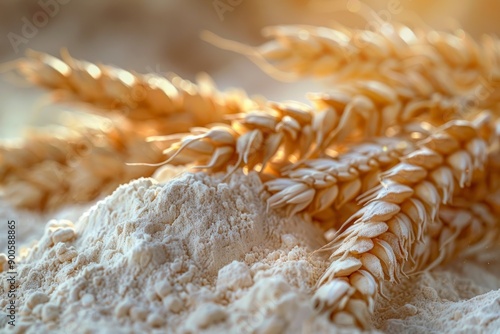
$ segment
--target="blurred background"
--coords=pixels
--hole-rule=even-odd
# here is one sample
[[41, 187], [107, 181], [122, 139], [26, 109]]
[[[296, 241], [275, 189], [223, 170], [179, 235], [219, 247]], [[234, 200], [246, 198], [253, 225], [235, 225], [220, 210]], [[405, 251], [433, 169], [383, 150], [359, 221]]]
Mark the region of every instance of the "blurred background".
[[[265, 41], [259, 33], [266, 25], [295, 24], [331, 25], [338, 22], [351, 27], [366, 27], [366, 20], [346, 10], [360, 5], [357, 0], [163, 0], [85, 0], [0, 0], [0, 63], [5, 63], [22, 57], [28, 48], [49, 53], [57, 56], [62, 47], [67, 47], [73, 57], [99, 63], [111, 64], [141, 73], [154, 72], [174, 72], [187, 79], [194, 80], [196, 74], [202, 71], [209, 73], [215, 80], [220, 88], [240, 87], [252, 94], [261, 94], [273, 100], [289, 99], [302, 100], [305, 92], [317, 89], [317, 84], [309, 82], [294, 84], [279, 83], [267, 76], [243, 56], [219, 49], [198, 38], [201, 31], [209, 30], [223, 37], [239, 41], [246, 44], [257, 45]], [[477, 37], [484, 33], [500, 33], [500, 21], [497, 16], [500, 11], [500, 0], [385, 0], [364, 0], [368, 5], [385, 20], [421, 20], [434, 28], [449, 29], [460, 27]], [[0, 138], [19, 137], [26, 125], [39, 125], [52, 122], [59, 107], [50, 107], [40, 102], [44, 95], [40, 90], [25, 87], [9, 73], [1, 73], [0, 78]]]

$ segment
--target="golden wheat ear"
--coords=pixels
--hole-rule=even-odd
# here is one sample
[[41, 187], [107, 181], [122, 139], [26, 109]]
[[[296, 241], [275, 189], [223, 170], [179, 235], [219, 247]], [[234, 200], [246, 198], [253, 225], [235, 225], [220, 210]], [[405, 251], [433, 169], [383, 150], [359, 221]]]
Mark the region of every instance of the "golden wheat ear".
[[[381, 96], [382, 90], [389, 91], [397, 100], [392, 99], [391, 107], [384, 111], [385, 115], [379, 119], [381, 124], [388, 115], [394, 114], [403, 119], [413, 118], [412, 116], [430, 113], [438, 117], [448, 115], [447, 120], [466, 117], [470, 110], [491, 108], [500, 97], [500, 40], [493, 36], [486, 36], [479, 44], [461, 30], [453, 32], [438, 32], [424, 27], [413, 30], [399, 23], [386, 23], [382, 29], [374, 30], [337, 29], [300, 25], [267, 27], [263, 34], [271, 40], [258, 47], [253, 48], [222, 39], [212, 34], [204, 34], [205, 38], [220, 47], [245, 55], [262, 67], [265, 72], [278, 79], [286, 81], [308, 77], [327, 77], [336, 91], [339, 84], [347, 84], [348, 88], [362, 88], [367, 91], [363, 96]], [[381, 109], [385, 106], [377, 106], [373, 109]], [[376, 125], [378, 121], [374, 120], [370, 124]], [[352, 122], [352, 116], [345, 119]], [[340, 136], [336, 132], [331, 136]], [[370, 116], [378, 116], [372, 112]]]
[[171, 126], [166, 125], [166, 130], [177, 132], [187, 131], [192, 126], [203, 126], [216, 122], [224, 122], [224, 115], [239, 113], [256, 107], [260, 102], [251, 99], [241, 90], [233, 89], [226, 92], [219, 91], [207, 75], [200, 75], [196, 84], [172, 74], [169, 79], [157, 74], [140, 74], [115, 67], [78, 60], [72, 57], [67, 50], [62, 49], [60, 59], [47, 54], [30, 50], [26, 53], [26, 57], [5, 66], [6, 69], [15, 69], [26, 81], [51, 91], [54, 101], [73, 103], [82, 101], [94, 107], [103, 114], [118, 113], [135, 121], [153, 121], [170, 123]]
[[[389, 196], [384, 195], [384, 187], [379, 187], [380, 197], [376, 191], [371, 191], [364, 197], [372, 199], [379, 197], [367, 204], [347, 222], [345, 229], [340, 229], [334, 239], [326, 247], [331, 253], [332, 263], [318, 283], [319, 287], [314, 296], [315, 303], [320, 310], [329, 312], [331, 319], [340, 323], [346, 319], [361, 327], [366, 327], [369, 321], [370, 309], [384, 281], [397, 282], [406, 273], [419, 271], [426, 265], [434, 265], [433, 261], [429, 261], [430, 255], [422, 245], [426, 243], [444, 228], [438, 213], [444, 197], [454, 198], [454, 192], [448, 193], [452, 189], [462, 189], [471, 185], [484, 166], [474, 162], [487, 161], [487, 150], [470, 150], [474, 141], [482, 141], [487, 148], [490, 142], [481, 136], [481, 131], [474, 122], [452, 121], [439, 128], [425, 140], [419, 143], [419, 149], [406, 156], [403, 162], [380, 174], [381, 184], [397, 184], [410, 188], [411, 191]], [[438, 245], [443, 248], [453, 243], [448, 239], [454, 235], [443, 232], [443, 239]], [[441, 180], [437, 178], [443, 175], [450, 175], [451, 179]], [[450, 172], [446, 174], [435, 172], [446, 168]], [[438, 256], [433, 260], [439, 262], [443, 259]], [[412, 267], [406, 268], [408, 262], [413, 262]], [[368, 274], [372, 279], [365, 279]], [[365, 278], [359, 281], [360, 275]], [[435, 158], [429, 159], [430, 154]], [[377, 285], [373, 286], [373, 280]]]
[[[420, 28], [414, 29], [397, 22], [385, 24], [374, 30], [361, 30], [340, 28], [332, 28], [302, 25], [285, 25], [268, 27], [263, 30], [263, 35], [270, 40], [258, 47], [251, 47], [223, 39], [211, 33], [204, 33], [203, 38], [222, 48], [245, 55], [264, 67], [265, 72], [299, 78], [310, 76], [316, 77], [331, 76], [339, 79], [368, 74], [376, 74], [376, 69], [386, 69], [399, 71], [413, 67], [421, 61], [429, 71], [433, 69], [448, 69], [459, 75], [465, 67], [483, 75], [496, 66], [499, 58], [499, 42], [494, 36], [488, 36], [479, 44], [461, 30], [454, 32], [439, 32], [420, 25]], [[393, 67], [397, 62], [400, 67]]]

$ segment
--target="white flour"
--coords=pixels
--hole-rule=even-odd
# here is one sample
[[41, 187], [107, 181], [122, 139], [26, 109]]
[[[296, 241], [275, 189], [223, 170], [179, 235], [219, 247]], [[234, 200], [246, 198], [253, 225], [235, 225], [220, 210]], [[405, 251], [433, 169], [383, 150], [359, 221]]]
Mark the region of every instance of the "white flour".
[[[203, 174], [185, 174], [165, 184], [159, 184], [152, 179], [140, 179], [118, 188], [112, 195], [96, 204], [76, 222], [53, 220], [46, 225], [44, 233], [36, 245], [24, 251], [18, 268], [19, 288], [16, 331], [30, 333], [166, 333], [284, 333], [337, 333], [341, 331], [313, 311], [310, 299], [315, 282], [327, 265], [325, 259], [311, 252], [324, 244], [322, 231], [305, 217], [287, 218], [273, 211], [267, 212], [264, 192], [256, 174], [244, 175], [234, 174], [227, 184], [221, 183], [220, 176], [207, 176]], [[415, 278], [398, 286], [387, 286], [386, 293], [392, 301], [379, 300], [373, 323], [381, 330], [392, 333], [423, 333], [433, 331], [449, 331], [454, 328], [467, 328], [469, 332], [493, 333], [498, 326], [500, 310], [500, 291], [489, 291], [500, 288], [499, 273], [489, 272], [469, 262], [462, 270], [459, 265]], [[1, 274], [0, 305], [4, 311], [7, 304], [5, 276]], [[162, 173], [167, 179], [179, 171], [171, 170]]]
[[192, 333], [229, 331], [278, 333], [287, 330], [297, 331], [306, 326], [329, 326], [326, 321], [312, 321], [313, 312], [307, 295], [325, 264], [318, 256], [311, 256], [310, 252], [320, 247], [323, 241], [321, 231], [309, 222], [297, 218], [289, 219], [267, 211], [258, 175], [234, 175], [228, 184], [219, 184], [220, 180], [200, 174], [186, 174], [165, 185], [156, 184], [152, 179], [141, 179], [121, 187], [82, 216], [76, 224], [62, 220], [49, 222], [38, 244], [28, 250], [18, 268], [20, 284], [18, 301], [21, 309], [16, 329], [28, 329], [27, 333], [41, 333], [63, 328], [65, 332], [108, 332], [117, 333], [163, 331]]

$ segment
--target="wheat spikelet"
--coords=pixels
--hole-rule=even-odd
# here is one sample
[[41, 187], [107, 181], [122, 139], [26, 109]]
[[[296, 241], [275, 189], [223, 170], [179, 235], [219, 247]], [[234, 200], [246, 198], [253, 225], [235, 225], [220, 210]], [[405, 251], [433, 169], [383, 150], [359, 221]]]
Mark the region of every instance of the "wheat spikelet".
[[[290, 216], [305, 210], [313, 215], [328, 209], [332, 206], [337, 210], [347, 203], [352, 201], [361, 194], [377, 185], [380, 172], [388, 169], [398, 162], [401, 156], [407, 154], [413, 150], [413, 144], [407, 140], [399, 138], [386, 138], [382, 137], [366, 142], [350, 146], [345, 153], [340, 154], [338, 158], [327, 158], [307, 160], [282, 173], [282, 177], [271, 180], [265, 183], [265, 187], [272, 196], [268, 200], [268, 206], [272, 208], [280, 208], [284, 207]], [[393, 196], [405, 191], [404, 187], [395, 187], [387, 190], [386, 196]]]
[[102, 195], [111, 193], [117, 186], [138, 177], [152, 175], [154, 168], [146, 166], [127, 166], [125, 162], [142, 160], [151, 161], [159, 161], [162, 153], [152, 145], [145, 142], [142, 136], [136, 134], [133, 125], [123, 122], [110, 127], [104, 131], [85, 127], [54, 136], [58, 132], [44, 133], [33, 133], [16, 145], [2, 144], [0, 148], [0, 160], [2, 168], [0, 172], [0, 187], [3, 198], [14, 206], [34, 210], [51, 210], [65, 204], [88, 202]]
[[67, 52], [62, 50], [62, 60], [46, 54], [33, 51], [27, 52], [26, 58], [20, 60], [15, 63], [16, 70], [29, 82], [53, 91], [56, 101], [79, 102], [85, 102], [103, 112], [118, 111], [123, 115], [135, 121], [146, 121], [158, 128], [162, 125], [163, 133], [170, 133], [186, 131], [193, 126], [200, 126], [223, 121], [223, 115], [236, 113], [253, 108], [258, 105], [256, 101], [249, 99], [243, 91], [234, 89], [225, 93], [219, 92], [208, 76], [200, 76], [198, 85], [173, 75], [170, 80], [155, 74], [142, 75], [111, 66], [99, 65], [72, 58]]
[[[332, 263], [318, 283], [319, 287], [314, 297], [316, 307], [321, 310], [328, 310], [333, 321], [341, 323], [351, 323], [368, 328], [369, 313], [373, 310], [373, 303], [383, 281], [397, 282], [408, 270], [404, 265], [409, 262], [415, 263], [409, 270], [414, 272], [418, 267], [413, 250], [416, 244], [429, 236], [431, 231], [440, 230], [438, 211], [441, 204], [451, 203], [456, 190], [468, 186], [477, 178], [482, 178], [487, 157], [486, 149], [488, 142], [480, 135], [490, 132], [480, 129], [491, 125], [488, 118], [479, 118], [477, 122], [453, 121], [446, 124], [419, 144], [421, 148], [402, 158], [402, 162], [380, 175], [381, 187], [362, 197], [363, 208], [350, 218], [339, 230], [335, 239], [323, 248], [331, 252]], [[387, 187], [394, 184], [410, 187], [414, 191], [402, 193], [394, 198], [386, 197], [379, 198]]]

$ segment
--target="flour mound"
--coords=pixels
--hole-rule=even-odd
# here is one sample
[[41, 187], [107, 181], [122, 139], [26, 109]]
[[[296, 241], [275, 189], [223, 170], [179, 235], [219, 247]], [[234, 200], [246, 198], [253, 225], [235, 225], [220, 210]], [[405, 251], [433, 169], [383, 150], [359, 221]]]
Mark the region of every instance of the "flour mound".
[[221, 177], [187, 173], [162, 185], [151, 179], [140, 179], [120, 187], [111, 195], [87, 211], [75, 224], [66, 220], [53, 220], [47, 224], [43, 235], [36, 245], [26, 250], [18, 267], [20, 283], [18, 300], [20, 308], [17, 330], [33, 333], [46, 333], [58, 330], [95, 333], [170, 332], [192, 333], [205, 332], [257, 332], [278, 333], [284, 331], [334, 330], [327, 320], [315, 315], [310, 302], [310, 293], [319, 275], [327, 266], [325, 260], [310, 253], [324, 243], [322, 232], [305, 217], [288, 218], [266, 208], [265, 193], [257, 175], [237, 173], [226, 183], [221, 183]]

